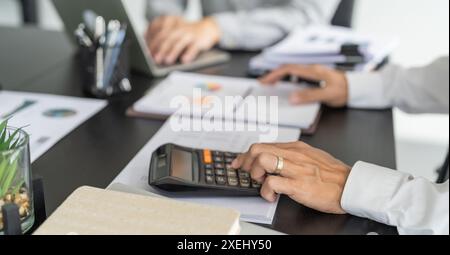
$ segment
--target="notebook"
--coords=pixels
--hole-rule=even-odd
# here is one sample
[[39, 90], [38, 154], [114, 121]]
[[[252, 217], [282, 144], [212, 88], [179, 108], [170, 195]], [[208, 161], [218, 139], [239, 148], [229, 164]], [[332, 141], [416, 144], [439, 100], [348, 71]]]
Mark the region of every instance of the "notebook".
[[[288, 82], [281, 82], [275, 86], [262, 86], [256, 79], [238, 78], [179, 72], [174, 72], [150, 91], [127, 111], [128, 116], [158, 119], [166, 119], [174, 113], [184, 114], [196, 117], [214, 116], [229, 120], [242, 121], [250, 121], [261, 124], [272, 124], [284, 127], [292, 127], [302, 129], [304, 134], [310, 134], [314, 132], [319, 119], [321, 107], [319, 103], [304, 105], [290, 105], [289, 96], [292, 92], [305, 89], [305, 86]], [[231, 101], [229, 96], [233, 97]], [[221, 107], [212, 107], [217, 105]]]
[[78, 189], [36, 230], [35, 235], [236, 235], [240, 233], [239, 212], [229, 209], [194, 204], [166, 199], [100, 189], [85, 186]]

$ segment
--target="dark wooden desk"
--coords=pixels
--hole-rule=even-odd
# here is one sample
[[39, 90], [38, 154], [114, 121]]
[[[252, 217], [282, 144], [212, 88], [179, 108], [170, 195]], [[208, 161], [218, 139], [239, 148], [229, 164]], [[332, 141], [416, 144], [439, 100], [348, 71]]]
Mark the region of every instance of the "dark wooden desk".
[[[50, 214], [73, 191], [79, 186], [88, 185], [105, 188], [111, 182], [163, 124], [159, 121], [143, 120], [125, 117], [125, 110], [144, 94], [156, 81], [139, 75], [133, 75], [131, 80], [134, 87], [133, 93], [125, 97], [110, 100], [109, 106], [82, 125], [62, 140], [32, 165], [33, 173], [44, 177], [47, 209]], [[1, 36], [6, 29], [9, 41], [13, 44], [16, 38], [36, 37], [27, 44], [21, 43], [20, 47], [12, 47], [0, 41], [0, 56], [9, 56], [6, 60], [0, 57], [0, 82], [9, 81], [4, 87], [18, 91], [39, 92], [75, 96], [84, 96], [81, 90], [81, 83], [76, 57], [66, 57], [74, 52], [68, 48], [66, 39], [59, 32], [37, 31], [26, 29], [13, 30], [0, 27]], [[325, 109], [318, 132], [313, 136], [301, 138], [308, 143], [328, 151], [349, 164], [362, 160], [383, 165], [392, 168], [396, 168], [392, 111], [365, 111], [342, 109]], [[382, 234], [397, 234], [395, 229], [372, 221], [348, 215], [339, 216], [323, 214], [306, 208], [283, 196], [280, 202], [272, 228], [290, 234], [366, 234], [373, 231]], [[248, 53], [234, 53], [232, 61], [227, 64], [206, 69], [201, 72], [226, 75], [245, 76], [247, 63], [252, 54]], [[23, 74], [28, 72], [28, 68], [38, 70], [37, 65], [46, 70], [39, 75], [32, 72], [34, 77], [26, 78]], [[17, 66], [10, 68], [10, 62], [16, 59], [27, 60], [23, 67]]]

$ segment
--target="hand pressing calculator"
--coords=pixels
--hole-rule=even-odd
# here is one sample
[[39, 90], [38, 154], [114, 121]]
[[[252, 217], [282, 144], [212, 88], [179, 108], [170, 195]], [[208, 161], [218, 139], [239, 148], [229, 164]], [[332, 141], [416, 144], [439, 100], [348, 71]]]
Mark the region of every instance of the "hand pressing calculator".
[[171, 144], [167, 144], [156, 150], [152, 155], [149, 174], [149, 183], [150, 185], [163, 190], [179, 194], [209, 196], [259, 196], [260, 185], [251, 179], [249, 173], [242, 170], [233, 169], [231, 166], [232, 161], [238, 156], [234, 153], [206, 150], [200, 150], [182, 147]]

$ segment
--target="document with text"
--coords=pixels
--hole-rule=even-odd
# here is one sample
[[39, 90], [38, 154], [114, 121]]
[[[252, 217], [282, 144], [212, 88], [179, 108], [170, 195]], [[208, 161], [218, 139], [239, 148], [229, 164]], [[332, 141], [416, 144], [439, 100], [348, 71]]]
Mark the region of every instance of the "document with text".
[[[177, 144], [177, 145], [199, 149], [207, 149], [232, 152], [245, 152], [253, 143], [288, 142], [298, 141], [301, 133], [299, 129], [289, 128], [281, 128], [273, 126], [255, 127], [255, 131], [247, 131], [253, 129], [251, 128], [241, 132], [235, 131], [214, 131], [208, 132], [186, 131], [173, 131], [170, 122], [177, 116], [172, 116], [164, 125], [125, 168], [111, 184], [122, 184], [152, 192], [168, 197], [184, 201], [230, 208], [237, 210], [241, 212], [241, 220], [255, 223], [270, 224], [272, 223], [278, 202], [274, 203], [270, 203], [259, 197], [180, 197], [164, 192], [158, 191], [149, 186], [148, 181], [148, 175], [151, 156], [154, 151], [162, 145], [169, 143]], [[203, 122], [199, 119], [193, 119], [194, 122]], [[267, 135], [267, 133], [277, 134], [275, 136]]]

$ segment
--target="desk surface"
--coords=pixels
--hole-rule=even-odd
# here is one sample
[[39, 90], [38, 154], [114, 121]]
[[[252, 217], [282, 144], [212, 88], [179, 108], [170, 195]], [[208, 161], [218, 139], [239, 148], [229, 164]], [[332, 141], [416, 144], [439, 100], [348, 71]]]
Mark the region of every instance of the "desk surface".
[[[144, 94], [156, 81], [140, 75], [132, 75], [131, 80], [134, 87], [133, 93], [124, 97], [110, 100], [108, 107], [82, 125], [62, 140], [32, 165], [33, 174], [44, 177], [47, 210], [49, 214], [61, 204], [70, 193], [80, 186], [87, 185], [104, 188], [111, 182], [156, 132], [164, 122], [129, 118], [125, 116], [125, 110]], [[15, 29], [0, 27], [1, 38], [0, 43], [0, 79], [5, 89], [32, 92], [39, 92], [73, 96], [83, 96], [77, 61], [67, 40], [61, 33], [34, 29]], [[360, 160], [396, 168], [392, 111], [367, 111], [344, 109], [325, 109], [317, 133], [313, 136], [302, 137], [303, 141], [329, 152], [350, 165]], [[330, 215], [319, 213], [296, 203], [286, 197], [281, 198], [272, 228], [288, 234], [366, 234], [373, 231], [382, 234], [397, 234], [395, 229], [372, 221], [348, 215]], [[245, 76], [247, 63], [253, 53], [233, 53], [233, 59], [230, 63], [202, 70], [204, 73], [239, 76]], [[23, 38], [32, 38], [26, 43], [14, 43]], [[9, 35], [5, 41], [4, 33]], [[11, 62], [15, 64], [12, 69]]]

